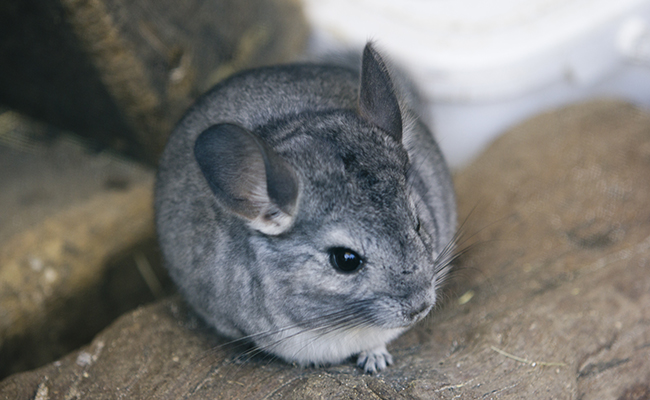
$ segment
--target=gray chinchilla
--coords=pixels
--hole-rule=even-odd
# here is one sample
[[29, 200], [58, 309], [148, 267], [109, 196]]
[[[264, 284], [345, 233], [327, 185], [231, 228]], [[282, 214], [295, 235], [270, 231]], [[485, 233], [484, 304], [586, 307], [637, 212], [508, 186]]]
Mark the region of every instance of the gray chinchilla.
[[232, 338], [249, 338], [259, 349], [300, 365], [336, 364], [358, 353], [358, 365], [368, 372], [380, 371], [393, 361], [385, 345], [427, 315], [436, 301], [436, 290], [447, 272], [456, 224], [455, 202], [450, 173], [433, 137], [418, 115], [416, 102], [404, 77], [388, 70], [379, 53], [368, 43], [362, 54], [361, 72], [341, 65], [299, 64], [254, 69], [228, 78], [202, 97], [187, 113], [172, 134], [161, 159], [155, 193], [156, 223], [164, 259], [174, 281], [190, 304], [220, 333]]

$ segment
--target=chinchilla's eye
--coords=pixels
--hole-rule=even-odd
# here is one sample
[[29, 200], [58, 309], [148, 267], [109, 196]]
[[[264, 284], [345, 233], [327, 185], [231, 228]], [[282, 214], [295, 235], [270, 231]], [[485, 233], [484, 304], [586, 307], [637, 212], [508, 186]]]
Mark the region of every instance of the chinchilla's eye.
[[329, 256], [329, 260], [332, 266], [337, 270], [344, 273], [350, 273], [357, 272], [363, 264], [363, 259], [355, 252], [349, 249], [342, 247], [335, 247], [328, 250]]

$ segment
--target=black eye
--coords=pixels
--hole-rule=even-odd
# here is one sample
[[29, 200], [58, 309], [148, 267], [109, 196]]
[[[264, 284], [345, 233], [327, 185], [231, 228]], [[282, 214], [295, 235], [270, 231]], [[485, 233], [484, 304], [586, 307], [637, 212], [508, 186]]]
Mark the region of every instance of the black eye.
[[329, 249], [329, 260], [332, 266], [339, 271], [345, 273], [351, 273], [355, 272], [360, 269], [363, 263], [362, 257], [355, 252], [349, 249], [341, 247], [337, 247]]
[[415, 228], [417, 232], [419, 232], [421, 227], [420, 219], [417, 216], [416, 219], [417, 217], [416, 222], [416, 226]]

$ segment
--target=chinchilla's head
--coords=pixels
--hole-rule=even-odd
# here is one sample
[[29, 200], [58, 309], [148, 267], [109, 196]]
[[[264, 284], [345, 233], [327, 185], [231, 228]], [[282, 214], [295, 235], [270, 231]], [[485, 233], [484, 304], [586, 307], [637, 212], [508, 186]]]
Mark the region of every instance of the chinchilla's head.
[[288, 360], [304, 364], [337, 362], [355, 353], [382, 345], [424, 317], [436, 302], [436, 287], [443, 269], [437, 260], [445, 245], [436, 236], [435, 220], [413, 183], [414, 166], [403, 144], [403, 120], [390, 78], [380, 57], [370, 45], [364, 51], [358, 109], [303, 113], [263, 127], [253, 132], [234, 124], [213, 125], [200, 135], [195, 144], [195, 155], [208, 184], [220, 204], [235, 216], [245, 230], [252, 254], [246, 268], [250, 277], [250, 303], [240, 305], [239, 315], [246, 319], [247, 332], [260, 348]]

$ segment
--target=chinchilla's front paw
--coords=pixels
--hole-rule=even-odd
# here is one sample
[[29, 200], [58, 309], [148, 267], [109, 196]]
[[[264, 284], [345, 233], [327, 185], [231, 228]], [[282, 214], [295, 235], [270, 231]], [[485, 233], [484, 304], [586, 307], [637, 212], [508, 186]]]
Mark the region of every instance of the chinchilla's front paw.
[[392, 355], [389, 353], [384, 345], [371, 350], [361, 352], [358, 357], [357, 364], [360, 368], [363, 368], [366, 373], [374, 373], [383, 370], [389, 365], [393, 363]]

